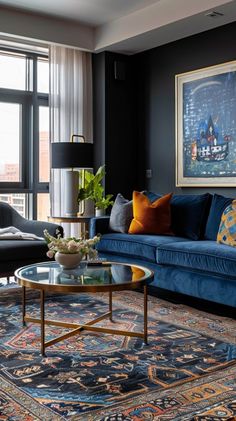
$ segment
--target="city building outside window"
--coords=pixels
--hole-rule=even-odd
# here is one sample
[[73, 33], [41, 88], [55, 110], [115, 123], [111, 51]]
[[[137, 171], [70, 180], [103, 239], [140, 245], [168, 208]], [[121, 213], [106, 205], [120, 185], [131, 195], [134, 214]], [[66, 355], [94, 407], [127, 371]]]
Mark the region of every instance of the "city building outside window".
[[49, 111], [48, 104], [49, 82], [49, 68], [48, 57], [42, 54], [26, 52], [0, 48], [0, 142], [1, 146], [0, 163], [0, 200], [8, 203], [14, 207], [22, 216], [37, 219], [46, 220], [49, 213], [49, 180], [50, 176], [49, 155]]

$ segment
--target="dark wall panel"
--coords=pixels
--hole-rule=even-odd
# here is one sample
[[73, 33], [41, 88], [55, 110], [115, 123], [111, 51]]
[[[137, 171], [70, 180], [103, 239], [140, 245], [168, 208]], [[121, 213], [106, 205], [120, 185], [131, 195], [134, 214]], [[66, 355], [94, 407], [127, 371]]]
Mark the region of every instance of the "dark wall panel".
[[122, 55], [107, 53], [107, 66], [106, 70], [107, 92], [107, 132], [106, 151], [107, 175], [106, 184], [107, 190], [116, 193], [120, 192], [126, 196], [130, 197], [135, 186], [137, 175], [137, 157], [135, 145], [136, 139], [135, 110], [134, 91], [133, 76], [131, 70], [131, 62], [130, 57]]
[[105, 187], [106, 193], [111, 193], [115, 195], [119, 192], [127, 197], [131, 197], [133, 189], [138, 188], [136, 183], [138, 170], [137, 159], [137, 149], [134, 144], [137, 143], [136, 125], [135, 122], [136, 113], [135, 88], [132, 71], [132, 58], [127, 56], [105, 52], [93, 56], [93, 73], [94, 95], [94, 127], [95, 159], [96, 167], [105, 163], [106, 167], [106, 174]]
[[95, 170], [97, 170], [99, 166], [106, 162], [105, 161], [105, 100], [105, 52], [97, 55], [93, 55], [93, 59], [92, 63], [93, 69], [93, 106], [94, 128], [94, 158]]
[[[219, 28], [186, 38], [170, 44], [147, 51], [133, 57], [133, 66], [137, 69], [136, 84], [139, 95], [138, 108], [139, 115], [138, 120], [139, 149], [141, 158], [139, 162], [139, 184], [140, 188], [146, 187], [152, 190], [164, 193], [172, 191], [183, 193], [200, 193], [206, 191], [216, 192], [231, 196], [236, 196], [236, 190], [232, 188], [175, 188], [175, 75], [201, 68], [222, 63], [236, 59], [236, 22]], [[151, 168], [153, 172], [153, 177], [145, 182], [145, 168]]]

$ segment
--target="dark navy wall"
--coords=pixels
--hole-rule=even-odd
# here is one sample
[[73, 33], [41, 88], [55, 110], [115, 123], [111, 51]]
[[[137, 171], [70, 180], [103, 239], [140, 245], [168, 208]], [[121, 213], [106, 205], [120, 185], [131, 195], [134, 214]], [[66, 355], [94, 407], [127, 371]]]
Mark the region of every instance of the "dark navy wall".
[[106, 113], [105, 106], [105, 53], [101, 53], [103, 54], [94, 55], [92, 65], [93, 63], [93, 106], [94, 128], [94, 158], [95, 170], [105, 163], [105, 117]]
[[93, 55], [93, 81], [94, 103], [94, 132], [95, 154], [95, 166], [96, 168], [105, 163], [106, 167], [105, 187], [106, 193], [111, 193], [115, 195], [120, 192], [127, 197], [131, 197], [133, 190], [138, 188], [137, 180], [138, 178], [138, 167], [137, 129], [138, 127], [136, 115], [137, 112], [135, 96], [137, 94], [133, 76], [132, 63], [132, 57], [106, 52]]
[[[146, 188], [161, 193], [174, 192], [183, 193], [200, 193], [208, 191], [231, 196], [236, 196], [236, 190], [232, 188], [175, 188], [175, 75], [181, 73], [222, 63], [236, 59], [236, 22], [219, 28], [196, 35], [132, 56], [128, 56], [106, 52], [93, 55], [94, 113], [94, 124], [95, 162], [96, 166], [106, 163], [106, 192], [116, 194], [121, 191], [126, 197], [131, 197], [133, 189], [142, 190]], [[121, 80], [115, 78], [115, 62], [124, 63], [121, 67]], [[152, 169], [153, 175], [151, 179], [145, 178], [145, 171], [148, 167]], [[125, 72], [122, 77], [122, 68]]]
[[[139, 128], [139, 146], [141, 159], [139, 163], [139, 184], [141, 189], [145, 186], [151, 190], [162, 193], [173, 191], [180, 193], [198, 193], [209, 191], [231, 196], [236, 196], [236, 190], [232, 188], [175, 188], [175, 75], [201, 68], [222, 63], [236, 59], [236, 22], [216, 29], [183, 39], [148, 51], [133, 57], [133, 64], [136, 69], [137, 82], [136, 82], [139, 95], [138, 107], [139, 117], [137, 121]], [[145, 168], [151, 168], [153, 172], [153, 177], [145, 180]]]

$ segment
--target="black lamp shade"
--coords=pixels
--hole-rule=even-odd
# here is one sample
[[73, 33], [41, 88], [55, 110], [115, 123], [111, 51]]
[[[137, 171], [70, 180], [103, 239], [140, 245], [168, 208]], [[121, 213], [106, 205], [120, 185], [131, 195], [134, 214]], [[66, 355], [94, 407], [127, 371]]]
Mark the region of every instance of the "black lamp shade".
[[51, 168], [93, 168], [93, 143], [71, 142], [56, 142], [51, 144]]

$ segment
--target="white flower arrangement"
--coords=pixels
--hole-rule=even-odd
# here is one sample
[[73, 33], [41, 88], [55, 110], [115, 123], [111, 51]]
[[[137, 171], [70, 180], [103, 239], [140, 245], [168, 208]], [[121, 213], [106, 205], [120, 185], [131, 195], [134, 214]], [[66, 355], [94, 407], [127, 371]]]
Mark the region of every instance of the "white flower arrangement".
[[48, 248], [48, 252], [46, 253], [49, 258], [53, 258], [57, 251], [64, 254], [80, 254], [84, 257], [91, 259], [97, 259], [97, 251], [94, 247], [100, 239], [99, 235], [92, 238], [93, 239], [77, 238], [73, 237], [63, 238], [60, 233], [55, 237], [49, 234], [48, 230], [44, 230], [44, 236], [47, 243]]

